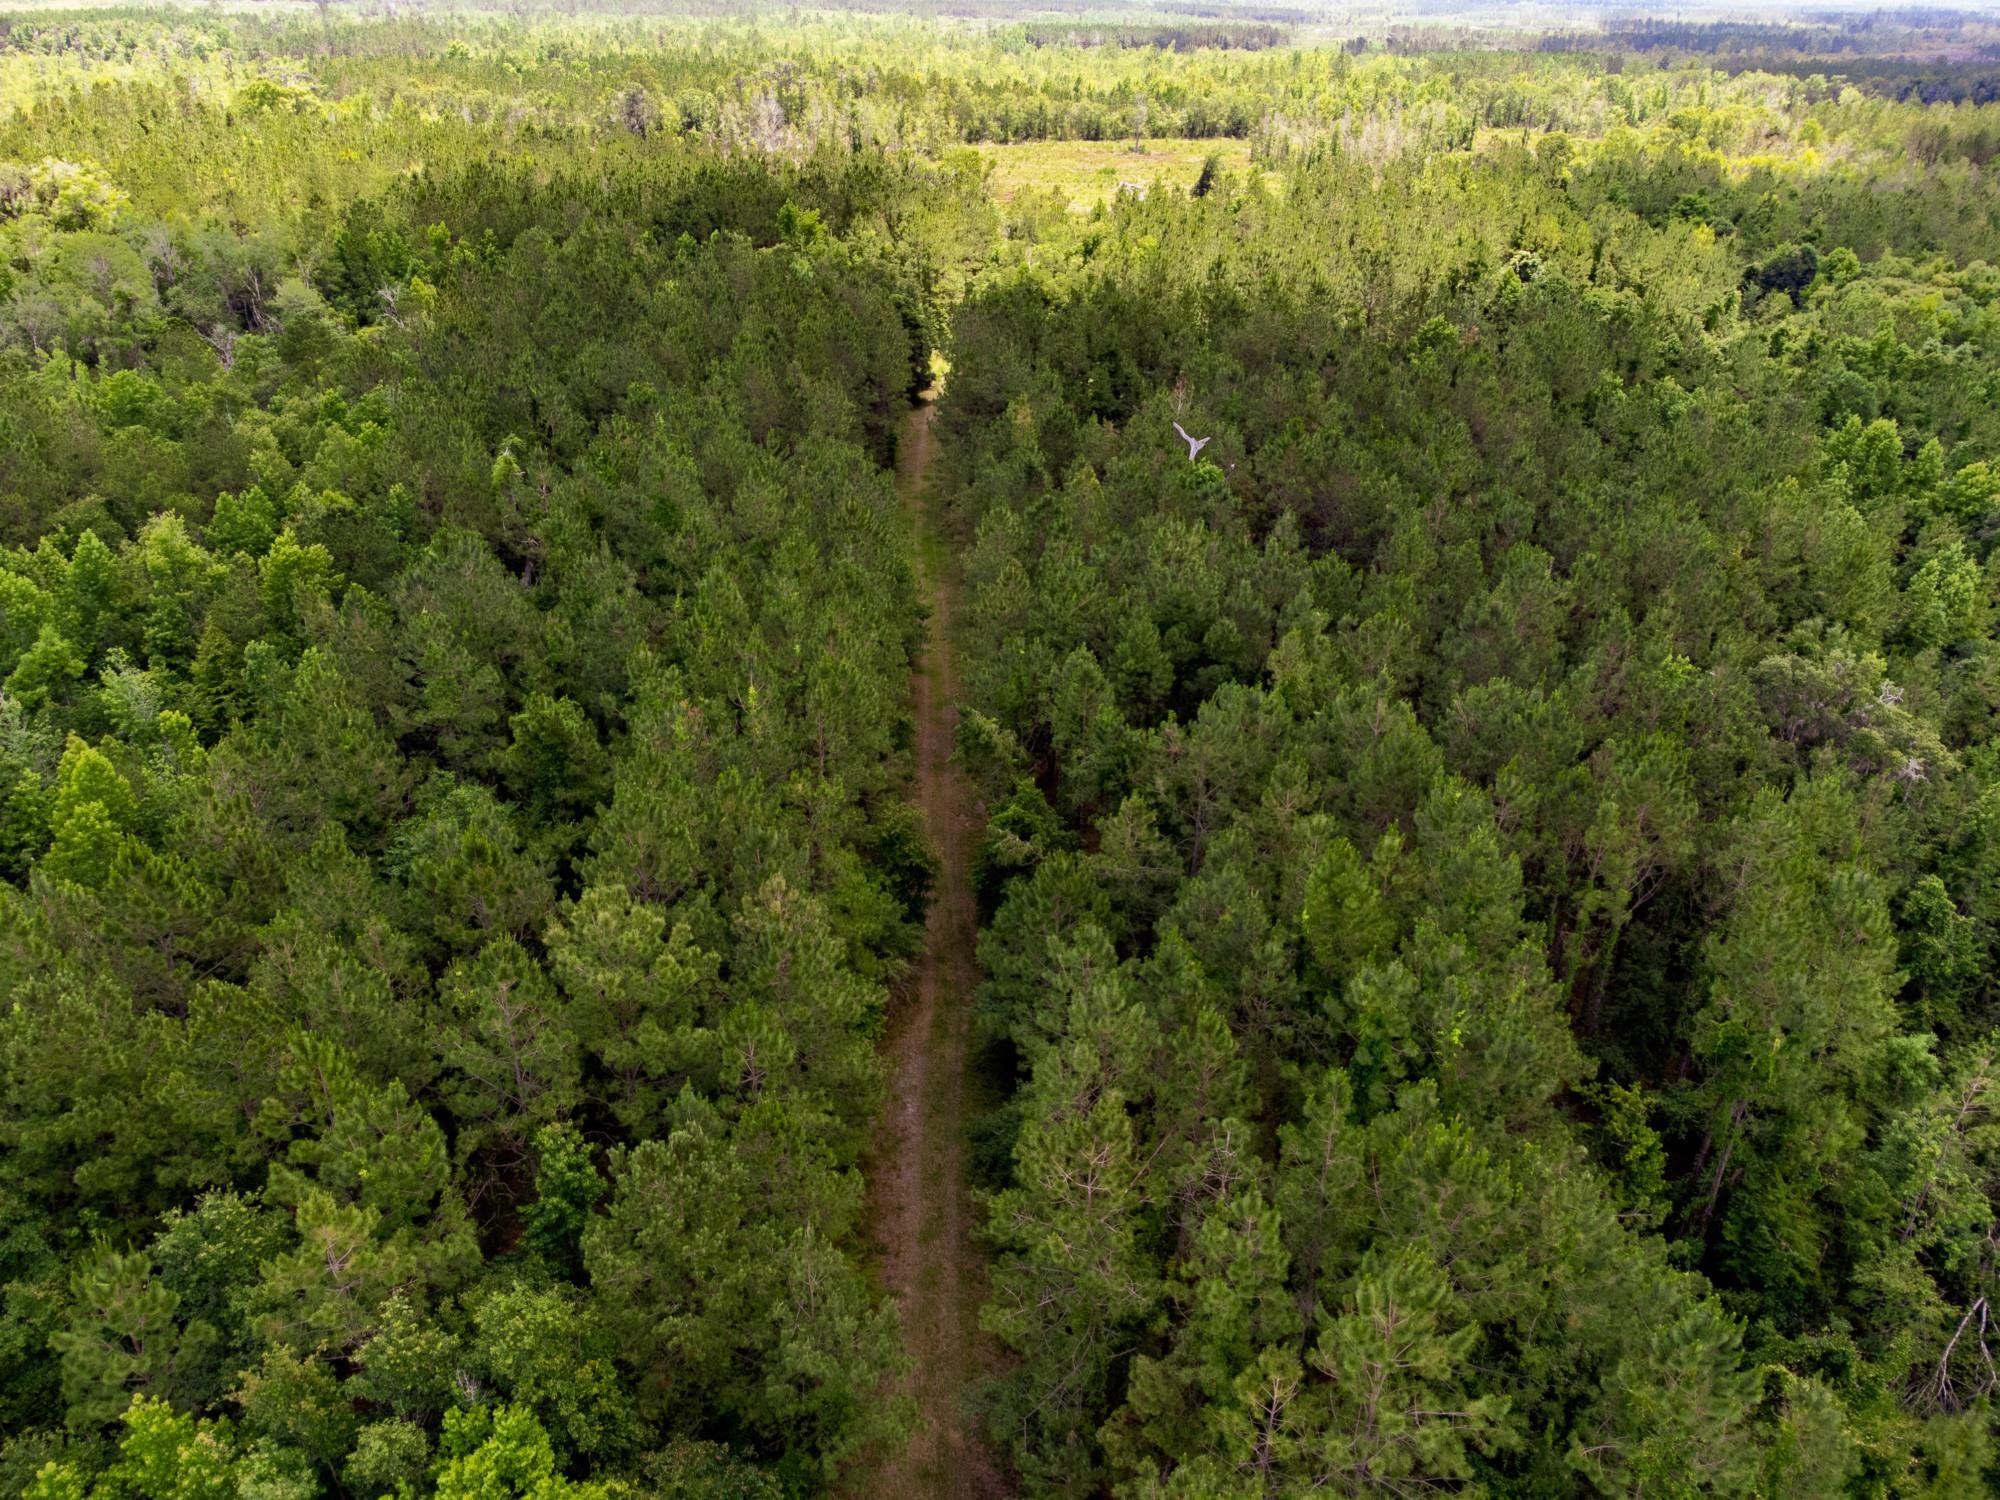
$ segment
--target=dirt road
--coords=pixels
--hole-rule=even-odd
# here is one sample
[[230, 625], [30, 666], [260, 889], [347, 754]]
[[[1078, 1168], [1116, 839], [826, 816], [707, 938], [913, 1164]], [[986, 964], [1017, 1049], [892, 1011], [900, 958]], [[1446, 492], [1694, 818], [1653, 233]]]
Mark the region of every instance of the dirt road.
[[898, 484], [917, 534], [920, 578], [931, 608], [930, 634], [913, 680], [917, 792], [926, 832], [941, 862], [922, 954], [903, 1003], [893, 1012], [885, 1052], [891, 1069], [890, 1098], [867, 1169], [874, 1240], [884, 1281], [900, 1304], [907, 1348], [915, 1366], [906, 1387], [917, 1403], [920, 1421], [909, 1447], [853, 1474], [841, 1489], [856, 1500], [986, 1500], [1013, 1492], [964, 1404], [992, 1357], [976, 1316], [986, 1293], [983, 1260], [972, 1238], [965, 1141], [977, 922], [969, 869], [980, 824], [970, 790], [951, 761], [958, 710], [952, 636], [954, 583], [926, 493], [933, 408], [926, 402], [911, 412], [898, 459]]

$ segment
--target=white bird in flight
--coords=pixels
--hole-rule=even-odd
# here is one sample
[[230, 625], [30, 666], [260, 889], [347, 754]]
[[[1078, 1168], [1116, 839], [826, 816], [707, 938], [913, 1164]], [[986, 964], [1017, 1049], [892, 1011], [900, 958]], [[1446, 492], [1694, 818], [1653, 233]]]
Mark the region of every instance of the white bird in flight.
[[1172, 424], [1176, 431], [1189, 448], [1189, 458], [1191, 462], [1195, 460], [1203, 447], [1211, 441], [1210, 437], [1195, 438], [1189, 435], [1177, 421]]

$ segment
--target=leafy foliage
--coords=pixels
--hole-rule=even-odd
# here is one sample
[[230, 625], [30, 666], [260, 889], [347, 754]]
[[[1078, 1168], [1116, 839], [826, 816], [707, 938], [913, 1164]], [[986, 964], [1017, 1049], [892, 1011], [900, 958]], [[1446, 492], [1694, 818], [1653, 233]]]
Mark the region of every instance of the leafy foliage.
[[[994, 1430], [1035, 1492], [1205, 1497], [1334, 1493], [1932, 1493], [1991, 1484], [1989, 1288], [1995, 1203], [1977, 1161], [1995, 1006], [1985, 808], [1991, 799], [1991, 538], [1986, 496], [1998, 370], [1988, 181], [1819, 164], [1797, 135], [1758, 161], [1731, 157], [1720, 115], [1690, 109], [1679, 140], [1637, 122], [1455, 142], [1422, 125], [1370, 143], [1359, 125], [1270, 188], [1263, 178], [1204, 171], [1202, 192], [1127, 194], [1086, 223], [1035, 220], [1034, 247], [987, 270], [958, 315], [939, 426], [967, 556], [971, 697], [960, 746], [992, 809], [981, 857], [983, 1021], [1017, 1076], [1003, 1121], [1014, 1147], [991, 1204], [992, 1329], [1018, 1356], [993, 1402]], [[1661, 97], [1656, 84], [1577, 68], [1576, 89]], [[1549, 81], [1520, 61], [1494, 66], [1541, 109]], [[1959, 240], [1924, 227], [1963, 208], [1984, 227]], [[1174, 424], [1211, 441], [1192, 462]]]
[[[862, 1257], [863, 1163], [884, 1090], [876, 1036], [921, 935], [936, 865], [909, 804], [909, 672], [925, 623], [889, 468], [907, 399], [948, 369], [936, 429], [966, 584], [961, 759], [984, 795], [980, 1017], [1009, 1096], [975, 1134], [992, 1271], [983, 1326], [1013, 1352], [985, 1415], [1029, 1492], [1216, 1500], [1329, 1493], [1959, 1495], [1993, 1488], [2000, 673], [1994, 670], [2000, 351], [1990, 68], [1991, 21], [1920, 13], [1798, 25], [1648, 23], [1466, 51], [1448, 28], [1323, 47], [1277, 16], [1064, 22], [338, 15], [34, 11], [0, 25], [0, 1489], [45, 1500], [423, 1495], [584, 1500], [817, 1494], [906, 1432], [899, 1330]], [[1110, 178], [1087, 216], [1036, 171], [1027, 141]], [[1188, 187], [1122, 180], [1157, 137], [1182, 139]]]

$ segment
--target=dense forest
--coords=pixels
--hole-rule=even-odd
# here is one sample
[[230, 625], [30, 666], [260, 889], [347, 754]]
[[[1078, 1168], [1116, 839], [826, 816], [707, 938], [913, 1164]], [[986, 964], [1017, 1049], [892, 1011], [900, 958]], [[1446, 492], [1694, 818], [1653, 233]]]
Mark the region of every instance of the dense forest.
[[[1337, 34], [1305, 13], [1220, 7], [1127, 13], [528, 16], [24, 9], [0, 22], [0, 1495], [42, 1500], [725, 1500], [983, 1493], [1191, 1500], [1337, 1495], [1963, 1497], [2000, 1484], [2000, 103], [2000, 35], [1974, 16], [1620, 24], [1599, 35]], [[910, 1110], [964, 1146], [961, 1180], [910, 1179], [970, 1222], [967, 1245], [884, 1246], [880, 1206]], [[978, 979], [941, 995], [972, 1061], [903, 1073], [913, 993], [937, 989], [940, 889], [976, 899]], [[951, 727], [972, 827], [958, 869], [920, 807], [925, 727]], [[973, 1389], [946, 1388], [901, 1275], [962, 1301]], [[970, 1444], [919, 1481], [896, 1455], [962, 1415]], [[1160, 144], [1191, 144], [1198, 171], [1142, 177]]]

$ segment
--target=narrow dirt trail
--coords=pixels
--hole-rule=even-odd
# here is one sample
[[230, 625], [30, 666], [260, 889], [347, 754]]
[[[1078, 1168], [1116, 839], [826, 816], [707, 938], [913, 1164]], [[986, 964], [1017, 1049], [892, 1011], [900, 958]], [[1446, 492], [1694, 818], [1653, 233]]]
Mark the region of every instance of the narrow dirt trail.
[[897, 483], [916, 533], [919, 577], [931, 609], [929, 636], [913, 679], [917, 796], [927, 834], [941, 862], [922, 951], [904, 1004], [893, 1013], [884, 1052], [890, 1067], [890, 1097], [867, 1170], [870, 1215], [882, 1276], [900, 1304], [905, 1341], [914, 1367], [905, 1387], [918, 1406], [918, 1427], [907, 1449], [850, 1476], [842, 1491], [858, 1500], [990, 1500], [1012, 1490], [964, 1405], [979, 1379], [991, 1370], [992, 1351], [976, 1320], [986, 1290], [983, 1260], [973, 1240], [966, 1143], [977, 924], [970, 868], [981, 821], [971, 791], [951, 760], [956, 725], [958, 681], [953, 656], [954, 582], [926, 489], [933, 407], [927, 401], [911, 411], [898, 455]]

